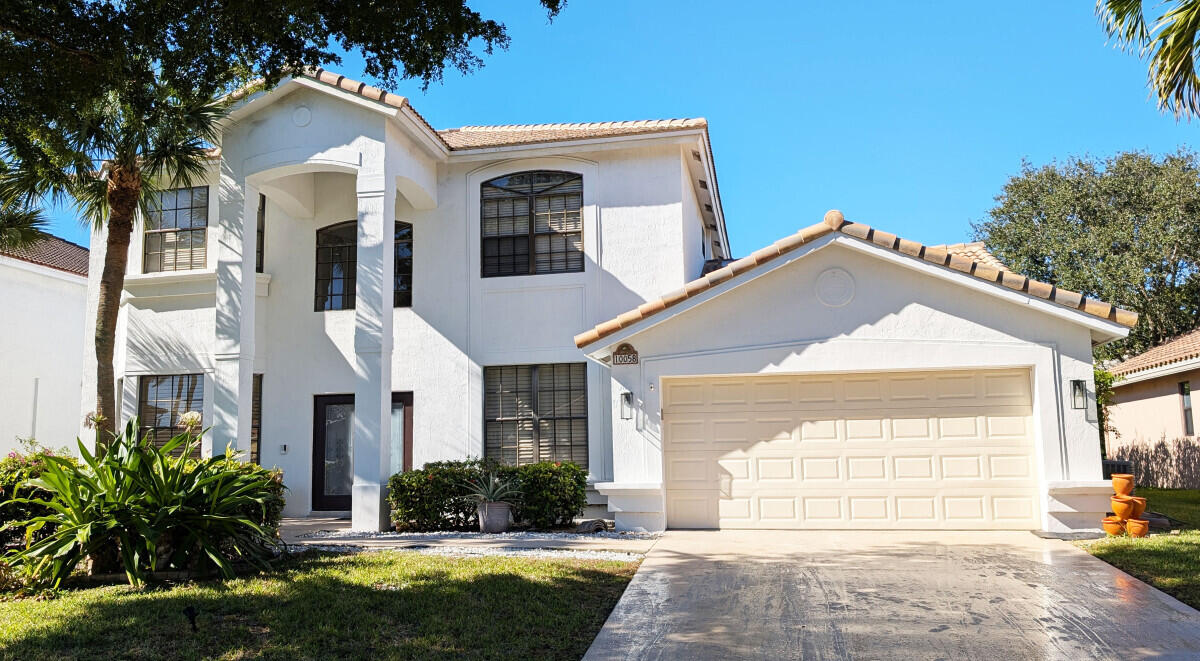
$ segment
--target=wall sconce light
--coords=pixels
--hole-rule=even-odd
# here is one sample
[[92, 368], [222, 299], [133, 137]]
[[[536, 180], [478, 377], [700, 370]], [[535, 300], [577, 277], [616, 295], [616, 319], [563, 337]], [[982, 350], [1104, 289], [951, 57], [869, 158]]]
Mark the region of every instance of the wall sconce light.
[[1085, 381], [1077, 379], [1071, 381], [1071, 400], [1073, 409], [1085, 409], [1087, 406], [1087, 395]]
[[623, 420], [631, 420], [633, 417], [633, 413], [632, 392], [626, 391], [621, 393], [620, 400], [620, 418]]

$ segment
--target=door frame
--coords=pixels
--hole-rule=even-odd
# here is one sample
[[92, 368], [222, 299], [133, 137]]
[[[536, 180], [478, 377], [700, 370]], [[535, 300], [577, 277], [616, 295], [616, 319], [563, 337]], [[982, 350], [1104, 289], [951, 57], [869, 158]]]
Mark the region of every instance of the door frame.
[[[313, 511], [351, 511], [351, 494], [340, 496], [324, 496], [325, 481], [324, 468], [325, 444], [324, 430], [325, 424], [324, 408], [329, 405], [354, 404], [354, 394], [336, 394], [332, 395], [314, 395], [314, 414], [313, 412], [311, 507]], [[352, 448], [350, 461], [353, 462]]]
[[[350, 511], [352, 507], [352, 495], [330, 497], [324, 496], [324, 420], [323, 407], [332, 404], [354, 404], [354, 394], [327, 394], [314, 396], [312, 450], [311, 511]], [[401, 403], [404, 407], [404, 438], [402, 448], [402, 470], [406, 472], [412, 470], [413, 456], [413, 391], [392, 392], [391, 404]], [[318, 446], [321, 451], [318, 455]]]

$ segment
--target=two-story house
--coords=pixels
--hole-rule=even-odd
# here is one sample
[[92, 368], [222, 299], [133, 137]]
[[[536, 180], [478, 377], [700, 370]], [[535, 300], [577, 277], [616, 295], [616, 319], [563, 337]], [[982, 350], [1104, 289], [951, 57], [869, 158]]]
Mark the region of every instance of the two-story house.
[[828, 214], [826, 219], [732, 264], [706, 121], [697, 119], [550, 125], [478, 126], [436, 131], [405, 99], [328, 72], [314, 72], [241, 100], [229, 117], [207, 180], [166, 194], [131, 246], [116, 361], [123, 420], [137, 415], [148, 432], [169, 437], [183, 412], [198, 409], [211, 429], [204, 452], [232, 445], [285, 472], [289, 515], [351, 511], [354, 528], [385, 528], [388, 476], [436, 460], [484, 456], [511, 463], [570, 459], [589, 469], [593, 503], [607, 505], [621, 527], [896, 527], [1070, 529], [1096, 526], [1104, 508], [1095, 422], [1069, 402], [1091, 384], [1091, 345], [1123, 336], [1133, 317], [1122, 310], [1016, 276], [975, 244], [929, 248]]

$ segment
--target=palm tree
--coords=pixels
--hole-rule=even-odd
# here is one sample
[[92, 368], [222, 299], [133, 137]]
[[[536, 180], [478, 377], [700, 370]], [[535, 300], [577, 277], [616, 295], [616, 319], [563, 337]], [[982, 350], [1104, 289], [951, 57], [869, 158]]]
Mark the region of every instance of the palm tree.
[[0, 210], [0, 251], [10, 250], [31, 245], [37, 242], [46, 236], [45, 231], [46, 222], [40, 209], [32, 208], [2, 206]]
[[137, 213], [153, 210], [160, 187], [188, 186], [206, 172], [209, 150], [218, 143], [220, 119], [224, 116], [224, 101], [198, 97], [154, 81], [141, 85], [132, 84], [109, 93], [91, 105], [80, 109], [71, 125], [56, 125], [50, 133], [40, 129], [3, 137], [3, 167], [0, 171], [0, 207], [32, 209], [38, 201], [71, 201], [82, 217], [97, 228], [108, 227], [103, 269], [100, 277], [95, 332], [97, 438], [111, 438], [115, 428], [115, 383], [113, 359], [118, 312], [127, 264], [128, 251]]
[[[1200, 34], [1200, 0], [1164, 0], [1148, 3], [1144, 0], [1097, 0], [1096, 12], [1110, 38], [1115, 38], [1118, 44], [1149, 59], [1149, 82], [1157, 97], [1159, 109], [1170, 109], [1178, 117], [1200, 116], [1200, 78], [1195, 70], [1200, 48], [1197, 38]], [[1147, 4], [1151, 4], [1153, 15], [1147, 16]]]

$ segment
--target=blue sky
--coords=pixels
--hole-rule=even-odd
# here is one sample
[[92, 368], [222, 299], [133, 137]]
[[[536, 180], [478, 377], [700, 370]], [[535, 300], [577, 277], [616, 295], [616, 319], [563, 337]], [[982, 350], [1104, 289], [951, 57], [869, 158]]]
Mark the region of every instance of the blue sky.
[[[512, 46], [487, 58], [485, 67], [467, 78], [453, 71], [423, 94], [417, 82], [399, 88], [437, 129], [464, 125], [618, 120], [703, 116], [709, 120], [721, 194], [736, 257], [819, 220], [828, 208], [841, 208], [848, 217], [928, 244], [969, 240], [971, 222], [983, 218], [1008, 176], [1018, 172], [1022, 158], [1040, 164], [1078, 154], [1106, 155], [1134, 148], [1162, 154], [1193, 143], [1197, 126], [1160, 114], [1147, 92], [1145, 63], [1108, 45], [1089, 2], [927, 3], [834, 3], [626, 2], [575, 0], [550, 24], [535, 1], [493, 0], [472, 5], [508, 25]], [[55, 212], [52, 231], [72, 241], [86, 242], [86, 233], [69, 212]], [[336, 71], [363, 79], [361, 59], [351, 54]]]

